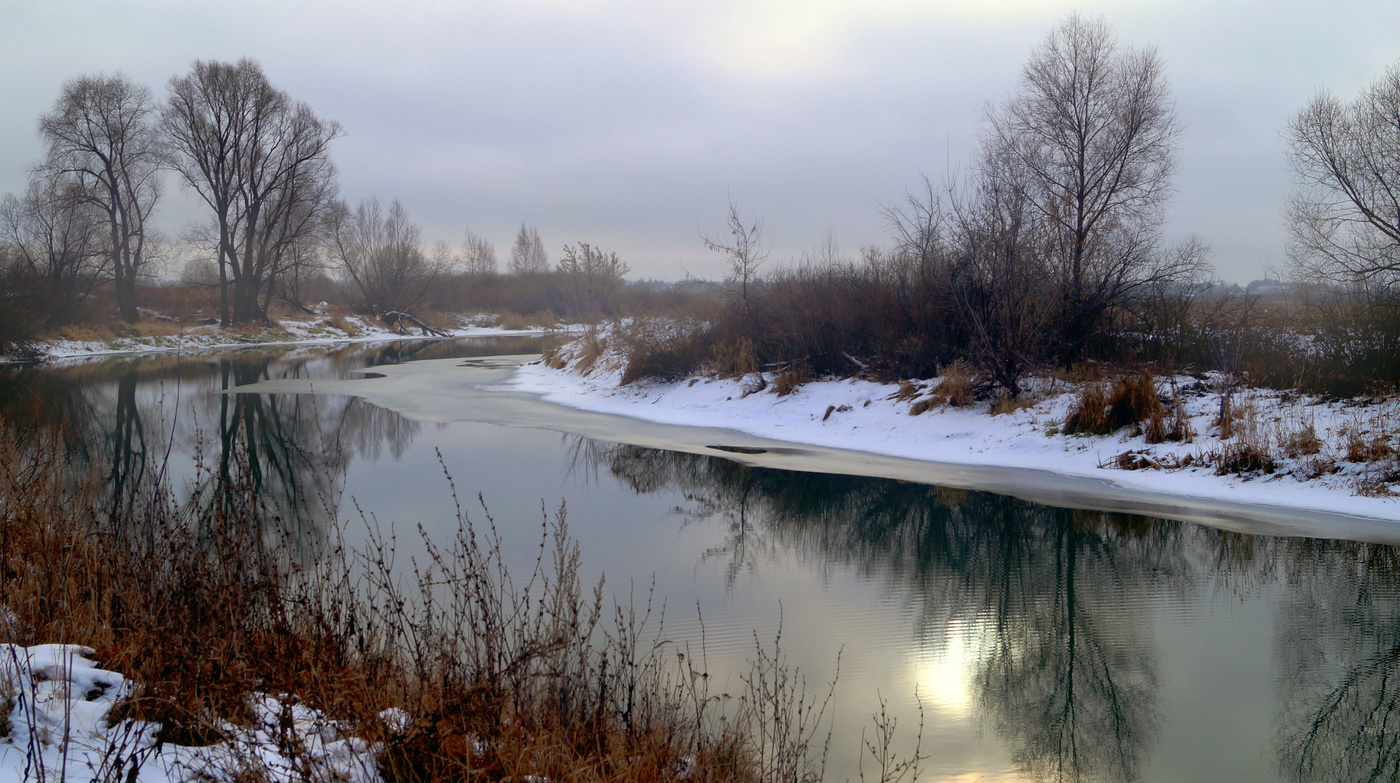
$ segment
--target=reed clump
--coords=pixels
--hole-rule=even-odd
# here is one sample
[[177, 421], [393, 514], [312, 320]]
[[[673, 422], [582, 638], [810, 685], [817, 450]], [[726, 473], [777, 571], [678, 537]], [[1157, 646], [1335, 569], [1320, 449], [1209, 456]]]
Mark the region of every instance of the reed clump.
[[1119, 377], [1110, 387], [1098, 382], [1081, 384], [1065, 420], [1064, 429], [1065, 434], [1110, 434], [1122, 428], [1144, 421], [1158, 420], [1159, 424], [1165, 420], [1165, 410], [1156, 388], [1156, 382], [1150, 371], [1145, 368], [1136, 373], [1127, 373]]
[[810, 381], [812, 376], [810, 368], [801, 362], [785, 367], [777, 373], [773, 383], [774, 393], [780, 397], [789, 395], [796, 391], [801, 385]]

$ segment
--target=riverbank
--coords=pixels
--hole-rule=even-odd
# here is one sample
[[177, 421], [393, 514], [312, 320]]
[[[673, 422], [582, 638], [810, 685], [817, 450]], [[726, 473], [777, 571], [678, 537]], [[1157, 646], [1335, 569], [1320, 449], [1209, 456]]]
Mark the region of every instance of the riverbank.
[[[1076, 410], [1095, 389], [1105, 399], [1113, 393], [1113, 379], [1069, 380], [1046, 376], [1029, 381], [1025, 399], [1014, 405], [977, 401], [955, 391], [965, 380], [952, 375], [893, 385], [857, 379], [808, 381], [788, 387], [773, 372], [734, 378], [696, 376], [673, 382], [640, 381], [623, 386], [624, 358], [581, 340], [561, 348], [551, 359], [522, 366], [505, 386], [512, 390], [540, 395], [549, 402], [592, 412], [625, 416], [668, 425], [719, 427], [784, 442], [851, 450], [932, 463], [1024, 469], [1099, 480], [1151, 492], [1400, 520], [1399, 402], [1393, 398], [1334, 400], [1264, 389], [1234, 388], [1218, 373], [1153, 379], [1177, 440], [1153, 438], [1148, 421], [1118, 428], [1109, 434], [1066, 434]], [[1225, 427], [1221, 425], [1222, 394], [1229, 394]]]
[[[49, 361], [124, 354], [198, 351], [265, 345], [323, 344], [383, 341], [437, 336], [406, 324], [401, 332], [373, 318], [355, 314], [298, 315], [277, 320], [273, 326], [252, 325], [227, 327], [206, 323], [176, 323], [156, 318], [103, 334], [80, 327], [72, 327], [45, 338], [24, 345], [23, 350], [0, 355], [0, 363], [28, 361]], [[448, 322], [432, 324], [436, 330], [449, 337], [479, 337], [534, 334], [547, 330], [540, 326], [503, 323], [503, 319], [491, 314], [451, 315]], [[572, 331], [571, 325], [557, 325], [550, 330]]]

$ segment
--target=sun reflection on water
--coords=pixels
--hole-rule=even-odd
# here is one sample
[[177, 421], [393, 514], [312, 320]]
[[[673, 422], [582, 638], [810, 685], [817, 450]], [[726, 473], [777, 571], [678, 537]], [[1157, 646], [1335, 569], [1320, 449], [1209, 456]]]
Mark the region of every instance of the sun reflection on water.
[[945, 718], [970, 718], [973, 711], [973, 684], [970, 677], [975, 649], [968, 641], [972, 630], [960, 622], [950, 622], [946, 629], [942, 645], [935, 648], [924, 647], [913, 651], [912, 669], [913, 681], [925, 706]]

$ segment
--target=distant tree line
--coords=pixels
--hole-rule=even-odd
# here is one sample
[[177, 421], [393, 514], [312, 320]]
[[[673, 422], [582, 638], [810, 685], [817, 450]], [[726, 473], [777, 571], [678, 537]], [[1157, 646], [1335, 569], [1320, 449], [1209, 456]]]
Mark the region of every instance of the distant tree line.
[[[26, 191], [0, 200], [0, 345], [31, 331], [73, 323], [110, 302], [123, 322], [140, 320], [141, 285], [154, 281], [157, 264], [184, 256], [183, 283], [217, 292], [217, 318], [223, 325], [267, 321], [274, 301], [305, 310], [316, 297], [337, 296], [365, 313], [405, 310], [424, 300], [434, 282], [450, 274], [463, 284], [496, 276], [498, 264], [493, 244], [468, 229], [459, 252], [443, 241], [428, 249], [402, 203], [367, 198], [354, 208], [339, 198], [338, 176], [329, 151], [343, 129], [272, 85], [258, 63], [247, 58], [237, 62], [195, 61], [188, 73], [170, 78], [163, 102], [122, 74], [81, 76], [66, 83], [52, 110], [38, 120], [45, 156], [32, 169]], [[600, 268], [589, 253], [566, 253], [564, 267], [553, 269], [537, 228], [523, 224], [507, 265], [512, 274], [588, 285], [587, 291], [561, 297], [561, 313], [599, 315], [613, 310], [612, 296], [628, 268], [622, 262]], [[156, 232], [152, 220], [168, 173], [198, 197], [205, 207], [204, 219], [186, 228], [177, 241]]]

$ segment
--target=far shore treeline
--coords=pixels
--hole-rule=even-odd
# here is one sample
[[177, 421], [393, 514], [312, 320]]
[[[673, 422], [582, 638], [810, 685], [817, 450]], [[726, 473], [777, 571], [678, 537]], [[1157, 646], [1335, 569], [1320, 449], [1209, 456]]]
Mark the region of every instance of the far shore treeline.
[[[523, 223], [501, 271], [493, 244], [466, 228], [460, 246], [426, 242], [401, 202], [342, 201], [331, 153], [342, 126], [273, 85], [257, 61], [199, 61], [170, 79], [162, 96], [120, 74], [80, 76], [69, 81], [37, 127], [45, 148], [22, 194], [6, 194], [0, 207], [0, 348], [8, 351], [67, 330], [131, 333], [149, 318], [269, 325], [278, 317], [352, 311], [375, 316], [406, 311], [433, 324], [454, 313], [494, 313], [509, 325], [662, 316], [669, 327], [631, 330], [628, 378], [674, 378], [705, 369], [732, 372], [780, 368], [797, 376], [865, 373], [888, 379], [932, 376], [956, 362], [972, 374], [980, 397], [1017, 397], [1028, 374], [1094, 362], [1123, 366], [1151, 363], [1160, 371], [1220, 370], [1259, 384], [1349, 395], [1389, 388], [1400, 378], [1400, 166], [1400, 65], [1349, 101], [1321, 92], [1281, 128], [1295, 187], [1278, 197], [1289, 232], [1288, 265], [1275, 279], [1243, 289], [1211, 279], [1208, 237], [1171, 238], [1167, 219], [1183, 134], [1161, 54], [1120, 42], [1105, 21], [1074, 15], [1057, 25], [1030, 55], [1010, 96], [986, 105], [976, 153], [951, 173], [929, 178], [902, 202], [885, 208], [889, 241], [849, 253], [829, 234], [796, 259], [770, 259], [760, 216], [730, 201], [727, 233], [702, 238], [726, 263], [724, 279], [666, 284], [628, 281], [626, 260], [583, 241], [550, 256], [534, 226]], [[170, 237], [152, 229], [164, 191], [185, 188], [203, 204], [202, 217]]]

